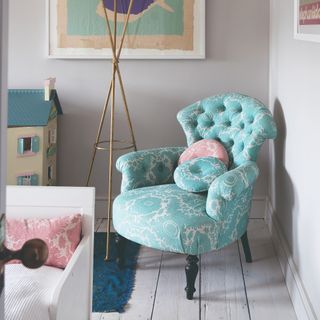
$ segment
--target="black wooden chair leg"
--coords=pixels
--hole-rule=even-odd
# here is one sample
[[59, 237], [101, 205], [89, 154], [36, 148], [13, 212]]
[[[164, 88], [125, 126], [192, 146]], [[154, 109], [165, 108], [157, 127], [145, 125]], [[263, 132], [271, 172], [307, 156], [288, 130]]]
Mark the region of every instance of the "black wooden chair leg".
[[186, 296], [188, 300], [192, 300], [193, 298], [194, 292], [196, 291], [195, 286], [195, 282], [198, 272], [198, 266], [197, 264], [199, 260], [197, 256], [193, 255], [188, 255], [186, 259], [187, 261], [185, 268], [186, 275], [187, 285], [185, 289], [186, 293]]
[[241, 240], [245, 256], [246, 262], [251, 264], [252, 260], [251, 252], [247, 235], [247, 232], [246, 232], [242, 235]]
[[115, 239], [117, 250], [117, 262], [119, 267], [121, 268], [125, 266], [125, 253], [127, 241], [127, 239], [126, 239], [117, 233], [115, 233]]

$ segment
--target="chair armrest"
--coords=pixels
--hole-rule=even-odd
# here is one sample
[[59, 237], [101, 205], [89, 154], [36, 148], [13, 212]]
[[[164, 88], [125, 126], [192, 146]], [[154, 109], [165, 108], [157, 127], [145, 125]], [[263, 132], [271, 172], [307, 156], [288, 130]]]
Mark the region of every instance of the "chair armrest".
[[[85, 320], [90, 319], [92, 303], [92, 263], [93, 259], [92, 254], [92, 238], [88, 236], [84, 236], [81, 240], [70, 260], [63, 272], [60, 281], [54, 291], [51, 303], [49, 307], [50, 319], [62, 320], [67, 319]], [[75, 308], [72, 306], [78, 306]]]
[[236, 168], [225, 173], [214, 180], [210, 187], [208, 192], [208, 196], [206, 206], [206, 210], [209, 216], [218, 220], [224, 220], [224, 214], [227, 202], [230, 202], [234, 200], [242, 193], [249, 188], [252, 187], [257, 178], [259, 174], [259, 170], [255, 162], [251, 161], [248, 161]]
[[184, 147], [168, 147], [166, 148], [162, 148], [145, 150], [129, 153], [122, 156], [117, 160], [116, 165], [117, 169], [122, 173], [122, 177], [121, 192], [143, 187], [164, 184], [173, 183], [173, 174], [178, 162], [179, 157], [185, 149]]

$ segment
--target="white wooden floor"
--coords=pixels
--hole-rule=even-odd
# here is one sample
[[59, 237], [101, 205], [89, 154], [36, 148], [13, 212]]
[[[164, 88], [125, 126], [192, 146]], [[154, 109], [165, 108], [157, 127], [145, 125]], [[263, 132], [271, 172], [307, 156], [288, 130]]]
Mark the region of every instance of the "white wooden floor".
[[[92, 320], [133, 320], [137, 319], [148, 320], [234, 320], [292, 320], [297, 319], [292, 305], [289, 296], [279, 264], [266, 226], [263, 219], [251, 219], [249, 225], [248, 234], [254, 263], [246, 263], [242, 249], [241, 243], [235, 243], [219, 251], [205, 254], [201, 256], [194, 300], [190, 301], [185, 298], [185, 276], [184, 269], [186, 256], [177, 254], [167, 253], [142, 247], [139, 258], [136, 276], [136, 283], [134, 291], [124, 313], [120, 314], [116, 313], [93, 313]], [[96, 231], [105, 231], [105, 220], [97, 219], [96, 224]]]

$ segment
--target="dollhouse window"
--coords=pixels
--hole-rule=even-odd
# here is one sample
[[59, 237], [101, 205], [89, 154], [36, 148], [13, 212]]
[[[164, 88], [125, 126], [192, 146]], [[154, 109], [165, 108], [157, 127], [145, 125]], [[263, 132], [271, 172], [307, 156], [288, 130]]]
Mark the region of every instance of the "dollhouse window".
[[31, 155], [36, 153], [39, 152], [40, 142], [40, 138], [37, 136], [31, 136], [27, 137], [22, 137], [18, 139], [18, 144], [17, 151], [19, 155]]
[[26, 137], [28, 138], [24, 138], [23, 141], [23, 153], [29, 152], [30, 151], [31, 153], [32, 147], [32, 138], [30, 137]]
[[28, 174], [26, 175], [22, 175], [17, 177], [17, 185], [32, 186], [38, 185], [38, 180], [39, 182], [38, 175], [36, 174]]

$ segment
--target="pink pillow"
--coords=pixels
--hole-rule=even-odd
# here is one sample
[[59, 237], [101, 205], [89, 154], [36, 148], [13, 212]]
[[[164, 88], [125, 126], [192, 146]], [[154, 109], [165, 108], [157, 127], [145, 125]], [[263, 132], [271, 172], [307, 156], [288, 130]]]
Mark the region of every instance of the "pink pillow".
[[193, 144], [184, 151], [180, 156], [178, 164], [180, 164], [186, 161], [193, 160], [191, 159], [202, 157], [214, 157], [219, 159], [220, 160], [228, 167], [229, 159], [227, 151], [221, 143], [215, 140], [203, 139]]
[[15, 250], [19, 250], [27, 240], [34, 238], [39, 238], [45, 241], [49, 250], [49, 255], [45, 265], [61, 268], [65, 268], [73, 254], [80, 240], [81, 234], [81, 214], [77, 214], [73, 215], [46, 219], [33, 218], [23, 219], [6, 219], [6, 245], [8, 249]]

